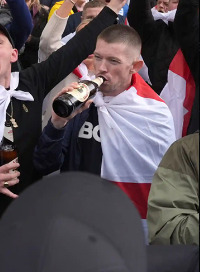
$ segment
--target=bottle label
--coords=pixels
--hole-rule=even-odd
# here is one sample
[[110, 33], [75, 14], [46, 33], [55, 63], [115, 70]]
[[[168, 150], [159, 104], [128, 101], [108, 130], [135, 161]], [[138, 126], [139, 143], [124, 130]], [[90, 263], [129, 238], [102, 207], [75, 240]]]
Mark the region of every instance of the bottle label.
[[4, 129], [4, 137], [8, 140], [12, 142], [14, 142], [13, 131], [12, 127], [11, 126], [9, 127], [5, 126]]
[[[18, 163], [18, 158], [16, 158], [10, 162], [9, 163], [9, 164], [14, 163]], [[12, 174], [16, 172], [17, 171], [13, 169], [7, 172], [10, 174]]]
[[87, 85], [83, 83], [79, 83], [80, 87], [80, 88], [72, 90], [73, 91], [66, 92], [69, 94], [70, 94], [74, 97], [81, 102], [82, 102], [86, 101], [89, 97], [90, 93], [90, 91]]

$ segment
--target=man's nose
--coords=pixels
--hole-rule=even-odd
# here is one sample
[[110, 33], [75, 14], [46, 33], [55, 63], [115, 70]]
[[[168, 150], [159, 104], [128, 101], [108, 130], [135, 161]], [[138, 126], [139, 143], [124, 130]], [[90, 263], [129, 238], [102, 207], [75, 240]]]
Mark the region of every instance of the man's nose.
[[102, 72], [107, 72], [107, 66], [105, 61], [103, 60], [102, 60], [99, 67], [99, 71]]

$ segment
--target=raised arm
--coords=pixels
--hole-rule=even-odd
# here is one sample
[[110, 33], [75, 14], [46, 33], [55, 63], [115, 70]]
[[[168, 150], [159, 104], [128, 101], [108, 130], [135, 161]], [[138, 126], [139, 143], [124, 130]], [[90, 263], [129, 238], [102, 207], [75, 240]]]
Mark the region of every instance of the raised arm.
[[181, 49], [193, 75], [196, 85], [198, 85], [199, 81], [199, 0], [180, 0], [175, 19], [174, 24], [176, 33]]
[[71, 1], [70, 0], [66, 0], [62, 5], [51, 17], [44, 29], [41, 36], [40, 41], [38, 56], [39, 56], [39, 62], [46, 60], [53, 52], [57, 50], [64, 45], [61, 43], [62, 35], [65, 29], [69, 16], [70, 11], [73, 7], [73, 5]]
[[143, 43], [154, 37], [156, 34], [157, 29], [157, 25], [152, 15], [150, 1], [148, 0], [130, 0], [129, 8], [127, 18], [130, 26], [132, 27], [138, 32], [142, 39]]
[[7, 0], [7, 3], [9, 6], [13, 19], [12, 21], [7, 27], [15, 44], [16, 49], [20, 50], [22, 46], [23, 46], [31, 32], [33, 27], [32, 20], [29, 9], [28, 8], [25, 2], [25, 0]]

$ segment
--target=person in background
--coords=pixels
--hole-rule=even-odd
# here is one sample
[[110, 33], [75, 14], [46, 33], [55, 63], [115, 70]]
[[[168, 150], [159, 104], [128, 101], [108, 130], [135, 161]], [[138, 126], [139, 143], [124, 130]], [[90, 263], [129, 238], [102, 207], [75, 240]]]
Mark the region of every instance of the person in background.
[[[199, 84], [198, 80], [199, 74], [199, 63], [197, 60], [199, 56], [199, 41], [198, 36], [199, 24], [198, 3], [194, 1], [186, 3], [181, 2], [181, 7], [176, 10], [169, 11], [165, 14], [157, 12], [156, 18], [158, 20], [162, 18], [166, 24], [170, 24], [170, 21], [175, 17], [172, 30], [180, 47], [169, 66], [167, 83], [159, 96], [166, 102], [173, 116], [174, 120], [176, 135], [176, 139], [180, 139], [180, 138], [195, 132], [199, 127]], [[169, 1], [169, 9], [176, 8], [178, 4], [178, 1]]]
[[179, 0], [158, 0], [157, 3], [157, 5], [151, 9], [154, 11], [155, 10], [162, 13], [168, 13], [170, 11], [176, 10], [178, 6], [179, 2]]
[[172, 11], [178, 8], [179, 2], [179, 0], [169, 0], [168, 11]]
[[[175, 31], [179, 44], [192, 75], [196, 86], [194, 97], [194, 100], [192, 108], [191, 116], [188, 128], [188, 134], [194, 133], [195, 131], [199, 129], [199, 114], [200, 116], [199, 107], [199, 0], [180, 0], [175, 19], [174, 25]], [[177, 2], [176, 0], [171, 2]]]
[[10, 23], [11, 23], [12, 19], [12, 17], [8, 4], [4, 1], [0, 1], [0, 24], [5, 26], [6, 25]]
[[[85, 5], [82, 12], [79, 12], [74, 14], [69, 17], [67, 24], [62, 36], [64, 37], [72, 33], [74, 33], [77, 27], [81, 22], [81, 20], [95, 18], [99, 12], [99, 8], [101, 8], [108, 4], [105, 0], [92, 0], [94, 1], [90, 1], [87, 3]], [[124, 24], [125, 22], [125, 17], [118, 15], [118, 23], [120, 24]]]
[[156, 9], [157, 11], [163, 13], [167, 13], [168, 12], [169, 0], [158, 0], [157, 2]]
[[151, 245], [188, 244], [199, 244], [199, 132], [180, 139], [171, 146], [163, 158], [154, 176], [148, 200], [148, 211], [147, 218], [149, 233], [149, 241]]
[[[176, 10], [177, 8], [174, 3], [170, 0], [168, 1], [158, 1], [159, 5], [157, 5], [151, 9], [151, 11], [155, 21], [162, 20], [163, 20], [167, 25], [170, 21], [173, 22], [176, 14]], [[179, 0], [175, 1], [178, 3]]]
[[17, 50], [20, 50], [28, 38], [32, 30], [33, 26], [33, 25], [30, 13], [26, 4], [24, 0], [6, 0], [7, 4], [11, 13], [12, 19], [10, 23], [4, 25], [9, 32], [11, 36]]
[[155, 21], [153, 17], [149, 0], [131, 0], [129, 5], [128, 18], [129, 25], [137, 31], [141, 37], [143, 46], [142, 47], [142, 52], [141, 54], [144, 61], [148, 68], [149, 77], [153, 88], [156, 93], [160, 95], [168, 80], [168, 73], [169, 67], [173, 59], [177, 53], [179, 49], [179, 45], [174, 31], [174, 17], [165, 23], [163, 20], [157, 20]]
[[33, 28], [32, 32], [29, 36], [25, 44], [25, 48], [22, 54], [21, 53], [19, 58], [23, 69], [25, 69], [38, 62], [38, 54], [40, 39], [40, 37], [45, 26], [47, 22], [48, 14], [48, 10], [42, 6], [41, 5], [39, 1], [40, 0], [26, 0], [26, 3], [30, 11], [32, 18], [34, 27]]
[[[45, 96], [61, 81], [70, 73], [85, 59], [94, 52], [95, 45], [97, 37], [102, 31], [110, 25], [116, 23], [117, 14], [124, 5], [126, 1], [118, 0], [113, 0], [102, 11], [98, 16], [83, 29], [67, 44], [50, 56], [47, 60], [23, 70], [19, 73], [11, 73], [11, 63], [16, 61], [18, 57], [18, 53], [7, 30], [0, 24], [0, 38], [1, 42], [0, 51], [0, 142], [2, 140], [4, 133], [5, 120], [11, 123], [10, 119], [15, 119], [15, 123], [17, 123], [18, 127], [11, 127], [13, 132], [14, 142], [17, 149], [19, 164], [13, 163], [4, 165], [0, 167], [0, 215], [5, 211], [13, 198], [17, 198], [19, 193], [21, 192], [40, 177], [36, 172], [33, 165], [33, 152], [36, 144], [41, 133], [42, 121], [42, 106]], [[10, 174], [9, 171], [17, 168], [19, 172]], [[70, 2], [72, 8], [73, 4], [68, 0], [64, 3]], [[14, 185], [12, 192], [9, 188]]]
[[[20, 51], [23, 47], [26, 41], [32, 30], [33, 26], [33, 25], [30, 13], [24, 0], [8, 0], [7, 2], [5, 0], [1, 1], [2, 7], [2, 9], [0, 9], [0, 21], [6, 28], [9, 32], [15, 45], [16, 49]], [[19, 61], [12, 63], [11, 69], [13, 73], [21, 70], [21, 67]]]
[[[180, 47], [175, 30], [174, 20], [176, 14], [176, 10], [171, 10], [166, 13], [157, 12], [156, 17], [152, 15], [151, 7], [148, 0], [131, 0], [129, 8], [128, 19], [131, 26], [139, 32], [143, 43], [142, 52], [141, 54], [148, 69], [149, 78], [153, 88], [167, 104], [172, 114], [174, 120], [176, 136], [176, 140], [189, 134], [189, 124], [192, 116], [191, 114], [194, 101], [195, 91], [195, 83], [192, 77], [192, 75]], [[175, 7], [174, 2], [169, 1], [169, 5], [172, 4], [171, 9]]]
[[[67, 23], [63, 33], [65, 33], [67, 29], [72, 27], [72, 24], [71, 24], [73, 21], [73, 26], [74, 28], [79, 20], [79, 17], [81, 18], [80, 23], [84, 20], [90, 19], [91, 20], [95, 18], [105, 6], [105, 3], [102, 2], [97, 0], [95, 0], [88, 2], [84, 7], [84, 8], [81, 16], [75, 16], [80, 14], [76, 14], [70, 18], [69, 16], [70, 23], [68, 26], [68, 21], [67, 22]], [[74, 32], [69, 34], [65, 36], [62, 33], [63, 38], [62, 39], [62, 43], [65, 44], [76, 34], [76, 30], [78, 26], [77, 26]], [[70, 20], [72, 18], [74, 20]]]

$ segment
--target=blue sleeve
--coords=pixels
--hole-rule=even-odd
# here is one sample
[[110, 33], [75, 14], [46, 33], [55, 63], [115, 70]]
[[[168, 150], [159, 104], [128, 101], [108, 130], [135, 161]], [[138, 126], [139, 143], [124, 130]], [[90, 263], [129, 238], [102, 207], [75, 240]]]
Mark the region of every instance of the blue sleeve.
[[10, 24], [6, 26], [14, 42], [16, 50], [17, 48], [19, 51], [26, 41], [32, 30], [33, 26], [31, 15], [29, 10], [25, 2], [25, 0], [7, 0], [7, 3], [9, 6], [13, 20]]
[[61, 129], [58, 129], [54, 128], [53, 124], [49, 121], [46, 127], [45, 127], [37, 145], [34, 152], [34, 164], [37, 171], [42, 175], [47, 175], [56, 171], [60, 169], [63, 163], [69, 147], [71, 139], [71, 135], [73, 127], [73, 120], [71, 120], [67, 125], [67, 126]]

